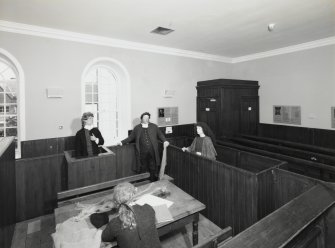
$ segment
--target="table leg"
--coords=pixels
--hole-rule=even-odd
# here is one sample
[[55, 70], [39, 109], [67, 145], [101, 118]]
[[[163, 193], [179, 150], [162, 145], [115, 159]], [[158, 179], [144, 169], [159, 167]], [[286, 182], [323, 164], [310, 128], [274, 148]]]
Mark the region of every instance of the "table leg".
[[197, 245], [198, 243], [198, 220], [194, 221], [193, 222], [193, 234], [192, 232], [193, 240], [193, 246]]

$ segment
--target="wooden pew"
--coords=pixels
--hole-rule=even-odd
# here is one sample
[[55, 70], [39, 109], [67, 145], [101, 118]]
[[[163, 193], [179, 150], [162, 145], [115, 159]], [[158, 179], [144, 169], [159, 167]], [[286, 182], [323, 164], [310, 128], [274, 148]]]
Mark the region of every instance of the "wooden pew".
[[5, 137], [0, 139], [0, 248], [9, 248], [13, 234], [15, 225], [16, 214], [16, 210], [15, 206], [16, 202], [15, 164], [15, 145], [13, 137]]
[[283, 162], [244, 152], [236, 151], [235, 156], [243, 155], [236, 159], [237, 164], [228, 164], [212, 160], [190, 153], [183, 152], [180, 148], [170, 145], [167, 149], [167, 173], [174, 178], [176, 185], [191, 195], [205, 204], [207, 208], [202, 212], [205, 216], [220, 227], [224, 227], [231, 226], [234, 234], [238, 233], [257, 221], [274, 210], [273, 201], [273, 169], [278, 167]]
[[84, 199], [88, 194], [90, 198], [91, 196], [95, 194], [100, 194], [104, 191], [110, 190], [111, 189], [120, 183], [127, 182], [135, 184], [136, 186], [148, 183], [151, 182], [147, 179], [149, 179], [150, 175], [149, 173], [141, 173], [143, 174], [139, 174], [110, 181], [92, 185], [87, 186], [60, 192], [57, 195], [58, 207], [78, 201], [80, 198], [80, 200]]
[[[327, 231], [328, 228], [334, 229], [334, 222], [327, 220], [327, 216], [330, 210], [334, 209], [335, 200], [334, 193], [322, 185], [316, 185], [302, 194], [250, 227], [225, 243], [221, 248], [249, 247], [254, 248], [264, 248], [295, 247], [303, 248], [312, 247], [332, 247], [333, 243], [327, 243], [327, 241], [333, 233]], [[309, 246], [312, 242], [319, 245]]]
[[202, 242], [202, 243], [195, 246], [192, 248], [216, 248], [220, 245], [222, 245], [229, 240], [232, 236], [232, 229], [231, 227], [227, 227], [227, 228], [220, 230], [220, 232], [213, 236], [208, 238]]
[[241, 138], [246, 138], [252, 140], [263, 142], [271, 144], [283, 146], [300, 149], [303, 150], [317, 153], [325, 155], [335, 156], [335, 149], [306, 144], [289, 141], [280, 139], [271, 138], [259, 136], [249, 135], [243, 135], [242, 133]]
[[250, 152], [281, 160], [287, 162], [287, 164], [280, 166], [280, 168], [310, 177], [320, 180], [331, 182], [335, 182], [335, 167], [333, 166], [311, 161], [306, 160], [274, 152], [267, 151], [262, 149], [258, 149], [253, 147], [248, 146], [234, 143], [220, 140], [217, 141], [218, 144], [234, 148], [241, 150]]
[[231, 139], [233, 142], [251, 147], [264, 150], [281, 154], [293, 157], [304, 159], [310, 161], [317, 162], [333, 166], [335, 166], [335, 159], [334, 154], [327, 154], [321, 153], [321, 151], [317, 152], [315, 151], [305, 150], [300, 146], [293, 146], [293, 142], [289, 143], [292, 145], [287, 146], [283, 143], [279, 144], [274, 144], [263, 141], [251, 139], [247, 137], [237, 137]]

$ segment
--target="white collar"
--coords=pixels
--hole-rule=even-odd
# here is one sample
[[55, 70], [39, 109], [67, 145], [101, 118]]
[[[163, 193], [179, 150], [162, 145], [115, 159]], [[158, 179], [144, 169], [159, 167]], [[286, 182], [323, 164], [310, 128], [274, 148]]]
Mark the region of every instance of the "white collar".
[[85, 125], [84, 128], [88, 130], [91, 130], [93, 127], [93, 125]]
[[148, 128], [149, 123], [146, 124], [142, 123], [141, 122], [142, 128]]

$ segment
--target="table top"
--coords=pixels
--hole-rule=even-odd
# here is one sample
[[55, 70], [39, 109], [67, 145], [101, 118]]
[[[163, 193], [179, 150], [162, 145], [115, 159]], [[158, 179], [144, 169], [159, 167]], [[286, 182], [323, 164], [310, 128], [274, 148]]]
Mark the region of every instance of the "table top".
[[[153, 183], [143, 185], [137, 188], [140, 192], [149, 188], [148, 193], [152, 192], [156, 190], [161, 187], [166, 187], [166, 190], [171, 193], [165, 199], [173, 202], [172, 206], [169, 209], [173, 218], [173, 221], [161, 223], [157, 223], [157, 228], [164, 226], [176, 221], [205, 209], [205, 205], [179, 188], [175, 185], [169, 181], [165, 180], [161, 180]], [[79, 214], [80, 210], [75, 210], [75, 204], [70, 204], [55, 209], [55, 218], [56, 224], [62, 223], [66, 220]], [[89, 204], [96, 203], [109, 196], [104, 193], [103, 196], [96, 196], [80, 201], [80, 203]], [[89, 222], [89, 226], [91, 226]], [[112, 189], [111, 192], [112, 195]]]

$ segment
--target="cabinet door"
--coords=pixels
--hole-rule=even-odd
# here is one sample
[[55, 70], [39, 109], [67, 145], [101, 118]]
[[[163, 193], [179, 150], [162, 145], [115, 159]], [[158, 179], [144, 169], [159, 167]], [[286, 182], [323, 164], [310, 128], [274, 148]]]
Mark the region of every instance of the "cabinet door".
[[258, 125], [259, 123], [258, 96], [242, 96], [240, 101], [240, 105], [241, 109], [240, 110], [240, 133], [244, 134], [257, 135]]
[[219, 115], [218, 107], [219, 101], [215, 98], [206, 98], [198, 97], [197, 100], [197, 121], [207, 123], [208, 125], [212, 130], [216, 137], [219, 135], [218, 125]]

